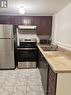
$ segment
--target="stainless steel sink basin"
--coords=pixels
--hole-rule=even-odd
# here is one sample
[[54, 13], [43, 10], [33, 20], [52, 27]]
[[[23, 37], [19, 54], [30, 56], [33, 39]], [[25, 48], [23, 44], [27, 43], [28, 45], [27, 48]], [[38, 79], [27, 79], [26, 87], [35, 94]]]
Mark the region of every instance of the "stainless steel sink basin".
[[46, 46], [42, 46], [40, 47], [44, 50], [42, 51], [57, 51], [58, 50], [58, 46], [57, 45], [53, 46], [55, 45], [48, 45]]

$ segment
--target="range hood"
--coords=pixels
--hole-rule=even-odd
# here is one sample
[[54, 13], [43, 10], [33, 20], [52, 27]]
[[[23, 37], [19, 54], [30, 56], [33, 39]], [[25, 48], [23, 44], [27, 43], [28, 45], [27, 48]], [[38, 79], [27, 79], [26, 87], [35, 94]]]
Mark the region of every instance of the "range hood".
[[19, 24], [18, 29], [36, 29], [36, 26], [28, 26], [20, 25]]

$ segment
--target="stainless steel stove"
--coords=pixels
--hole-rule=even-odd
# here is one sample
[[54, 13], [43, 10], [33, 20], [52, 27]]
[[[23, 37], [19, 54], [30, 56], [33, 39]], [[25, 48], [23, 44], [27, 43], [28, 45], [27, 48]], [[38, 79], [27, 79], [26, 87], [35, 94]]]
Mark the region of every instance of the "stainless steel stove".
[[20, 39], [19, 41], [19, 45], [17, 49], [18, 49], [18, 68], [36, 68], [37, 58], [37, 48], [36, 43], [37, 43], [36, 39]]

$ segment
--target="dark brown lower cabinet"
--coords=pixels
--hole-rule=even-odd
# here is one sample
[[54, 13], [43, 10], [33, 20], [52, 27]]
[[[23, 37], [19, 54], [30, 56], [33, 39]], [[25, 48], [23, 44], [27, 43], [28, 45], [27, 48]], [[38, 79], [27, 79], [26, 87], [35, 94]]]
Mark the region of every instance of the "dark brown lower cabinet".
[[47, 82], [48, 70], [48, 65], [45, 59], [40, 51], [38, 51], [38, 67], [41, 75], [41, 79], [44, 91], [45, 95], [47, 94]]
[[38, 67], [40, 71], [42, 84], [43, 86], [44, 91], [45, 95], [56, 95], [56, 86], [57, 78], [57, 74], [53, 72], [51, 68], [46, 60], [40, 51], [38, 49]]
[[71, 95], [71, 72], [59, 72], [55, 73], [53, 69], [50, 67], [49, 63], [48, 63], [43, 55], [39, 49], [38, 50], [38, 67], [40, 71], [41, 77], [41, 79], [43, 87], [45, 94], [46, 95]]
[[57, 74], [53, 72], [53, 71], [49, 65], [48, 66], [48, 78], [47, 82], [48, 80], [47, 89], [47, 95], [56, 95], [56, 90], [57, 78]]

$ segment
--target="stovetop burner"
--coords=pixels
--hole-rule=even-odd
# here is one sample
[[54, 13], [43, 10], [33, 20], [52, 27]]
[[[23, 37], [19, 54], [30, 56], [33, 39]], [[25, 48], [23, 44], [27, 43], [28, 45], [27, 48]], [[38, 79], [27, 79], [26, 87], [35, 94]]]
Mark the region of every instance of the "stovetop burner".
[[18, 41], [21, 42], [36, 42], [38, 41], [34, 38], [30, 38], [24, 39], [26, 38], [22, 38]]
[[25, 39], [25, 41], [30, 41], [31, 43], [31, 39]]

